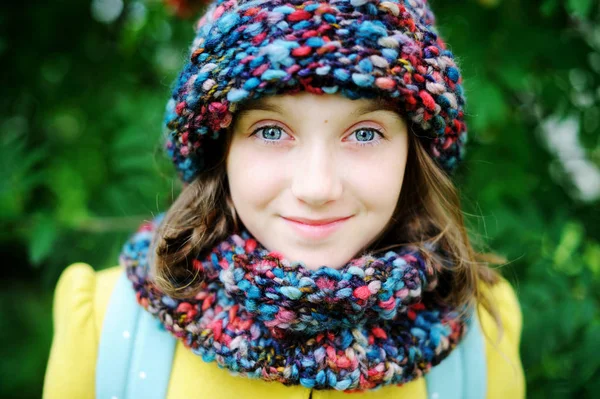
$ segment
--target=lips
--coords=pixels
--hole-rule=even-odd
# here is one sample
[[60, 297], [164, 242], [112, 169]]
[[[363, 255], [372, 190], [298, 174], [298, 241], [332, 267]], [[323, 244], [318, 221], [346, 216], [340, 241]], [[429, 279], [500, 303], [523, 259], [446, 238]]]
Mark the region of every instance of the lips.
[[349, 216], [347, 217], [337, 217], [322, 219], [311, 219], [294, 217], [294, 218], [283, 217], [283, 219], [292, 229], [295, 233], [309, 240], [321, 240], [326, 238], [331, 235], [341, 227], [346, 221], [353, 216]]
[[346, 220], [352, 216], [348, 216], [346, 217], [334, 217], [322, 219], [312, 219], [297, 217], [284, 217], [284, 219], [312, 226], [321, 226], [329, 224], [336, 222]]

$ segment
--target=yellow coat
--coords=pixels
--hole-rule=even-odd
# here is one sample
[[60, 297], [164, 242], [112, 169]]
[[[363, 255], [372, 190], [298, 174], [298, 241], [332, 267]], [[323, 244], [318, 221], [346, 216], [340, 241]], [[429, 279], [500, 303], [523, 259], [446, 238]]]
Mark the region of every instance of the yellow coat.
[[[70, 266], [63, 272], [56, 288], [54, 303], [54, 336], [45, 378], [44, 399], [94, 398], [95, 389], [95, 367], [102, 324], [110, 296], [122, 269], [117, 267], [96, 272], [87, 264], [77, 263]], [[178, 341], [176, 347], [167, 395], [168, 399], [194, 398], [301, 399], [347, 399], [349, 395], [338, 391], [313, 391], [311, 397], [311, 389], [300, 386], [287, 387], [280, 383], [257, 380], [231, 375], [227, 370], [219, 368], [215, 363], [206, 363]], [[522, 316], [516, 296], [510, 284], [504, 279], [491, 290], [499, 309], [504, 327], [504, 336], [496, 348], [493, 344], [498, 336], [494, 322], [489, 314], [482, 309], [481, 323], [484, 334], [488, 334], [492, 341], [486, 339], [486, 353], [488, 376], [487, 385], [488, 399], [517, 399], [525, 397], [524, 375], [519, 354], [519, 345], [522, 323]], [[400, 386], [388, 386], [376, 391], [356, 394], [351, 397], [370, 399], [380, 398], [411, 399], [428, 399], [424, 377]]]

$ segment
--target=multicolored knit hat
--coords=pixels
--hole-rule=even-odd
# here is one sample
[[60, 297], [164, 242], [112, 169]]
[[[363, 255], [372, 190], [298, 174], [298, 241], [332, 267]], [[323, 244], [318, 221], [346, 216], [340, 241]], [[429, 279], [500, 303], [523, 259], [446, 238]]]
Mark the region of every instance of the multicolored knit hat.
[[231, 121], [238, 103], [271, 94], [290, 94], [303, 90], [317, 94], [339, 93], [351, 99], [381, 97], [397, 103], [399, 112], [413, 123], [413, 127], [430, 155], [446, 172], [451, 173], [464, 155], [464, 145], [467, 140], [463, 109], [465, 102], [460, 73], [451, 53], [436, 32], [433, 13], [425, 0], [253, 0], [215, 0], [198, 22], [189, 60], [176, 81], [166, 112], [167, 150], [184, 182], [191, 182], [207, 165], [207, 157], [215, 152], [214, 143]]

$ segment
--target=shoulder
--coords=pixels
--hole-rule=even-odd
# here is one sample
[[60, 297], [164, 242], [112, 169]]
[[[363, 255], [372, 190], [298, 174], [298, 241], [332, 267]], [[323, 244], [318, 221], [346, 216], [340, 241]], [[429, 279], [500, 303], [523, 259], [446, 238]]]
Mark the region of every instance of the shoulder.
[[502, 330], [498, 329], [494, 318], [481, 304], [479, 309], [480, 320], [486, 346], [486, 354], [488, 373], [488, 399], [511, 397], [512, 398], [525, 398], [525, 379], [519, 351], [522, 327], [522, 314], [517, 295], [514, 288], [505, 278], [501, 277], [499, 282], [491, 286], [482, 285], [482, 289], [496, 309], [502, 325]]
[[94, 394], [95, 366], [100, 332], [104, 315], [112, 290], [121, 271], [118, 266], [97, 272], [89, 265], [84, 263], [76, 263], [67, 267], [61, 275], [55, 289], [53, 307], [53, 323], [54, 327], [52, 345], [46, 371], [44, 386], [44, 398], [65, 397], [92, 398]]
[[99, 332], [110, 296], [122, 269], [117, 266], [99, 271], [95, 271], [91, 266], [85, 263], [75, 263], [65, 268], [59, 279], [55, 291], [53, 308], [55, 329], [61, 330], [74, 324], [80, 325], [85, 321], [94, 326], [96, 332]]

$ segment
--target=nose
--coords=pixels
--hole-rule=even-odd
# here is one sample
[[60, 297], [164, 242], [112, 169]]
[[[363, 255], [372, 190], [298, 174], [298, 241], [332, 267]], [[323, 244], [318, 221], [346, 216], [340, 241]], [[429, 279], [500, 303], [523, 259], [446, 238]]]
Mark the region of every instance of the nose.
[[295, 165], [291, 191], [295, 197], [309, 205], [314, 206], [318, 206], [323, 205], [331, 201], [339, 199], [343, 191], [342, 180], [339, 175], [340, 170], [336, 162], [335, 155], [324, 145], [313, 145], [306, 151], [302, 153]]

